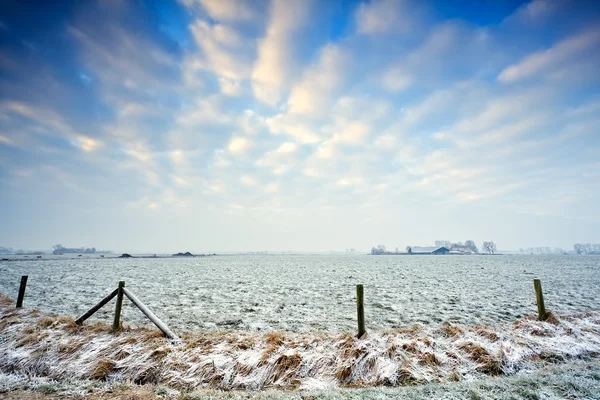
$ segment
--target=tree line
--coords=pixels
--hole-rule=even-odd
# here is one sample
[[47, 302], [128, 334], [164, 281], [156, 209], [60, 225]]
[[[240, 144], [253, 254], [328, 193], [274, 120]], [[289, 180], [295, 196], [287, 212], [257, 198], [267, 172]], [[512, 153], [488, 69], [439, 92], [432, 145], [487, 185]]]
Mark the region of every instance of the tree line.
[[577, 254], [589, 254], [600, 255], [600, 244], [589, 244], [591, 243], [582, 244], [578, 243], [573, 245], [574, 252]]

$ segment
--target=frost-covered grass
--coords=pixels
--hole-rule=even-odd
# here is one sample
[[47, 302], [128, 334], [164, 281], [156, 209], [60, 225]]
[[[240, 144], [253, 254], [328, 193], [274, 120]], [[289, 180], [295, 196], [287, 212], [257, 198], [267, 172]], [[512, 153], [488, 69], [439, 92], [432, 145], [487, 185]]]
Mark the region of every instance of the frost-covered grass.
[[413, 326], [405, 328], [369, 333], [360, 340], [348, 333], [305, 333], [229, 331], [211, 332], [179, 332], [182, 340], [175, 342], [163, 338], [156, 329], [140, 328], [127, 328], [113, 335], [108, 324], [99, 322], [81, 327], [74, 324], [72, 318], [26, 309], [17, 310], [7, 300], [0, 300], [0, 370], [7, 374], [39, 377], [60, 382], [72, 380], [92, 380], [110, 383], [158, 384], [186, 392], [202, 389], [239, 390], [261, 390], [270, 389], [334, 391], [341, 387], [353, 388], [418, 385], [459, 381], [465, 383], [497, 376], [508, 376], [575, 360], [597, 361], [600, 353], [600, 311], [551, 317], [551, 322], [539, 322], [532, 315], [510, 324], [476, 326], [447, 324], [437, 327]]
[[95, 381], [72, 381], [58, 382], [43, 378], [30, 378], [20, 375], [0, 373], [0, 398], [14, 399], [35, 398], [36, 393], [42, 394], [44, 398], [55, 399], [85, 398], [96, 399], [169, 399], [186, 400], [255, 399], [318, 400], [341, 399], [408, 399], [412, 400], [431, 399], [459, 400], [466, 399], [494, 399], [511, 400], [522, 399], [526, 400], [539, 399], [549, 400], [570, 399], [600, 399], [600, 363], [596, 362], [575, 361], [560, 365], [552, 365], [541, 369], [532, 374], [522, 373], [508, 377], [496, 378], [486, 378], [469, 382], [436, 383], [405, 387], [349, 388], [338, 388], [329, 390], [293, 391], [266, 390], [260, 392], [238, 391], [223, 391], [211, 389], [204, 389], [189, 391], [181, 391], [162, 385], [151, 387], [140, 387], [127, 382], [110, 383]]

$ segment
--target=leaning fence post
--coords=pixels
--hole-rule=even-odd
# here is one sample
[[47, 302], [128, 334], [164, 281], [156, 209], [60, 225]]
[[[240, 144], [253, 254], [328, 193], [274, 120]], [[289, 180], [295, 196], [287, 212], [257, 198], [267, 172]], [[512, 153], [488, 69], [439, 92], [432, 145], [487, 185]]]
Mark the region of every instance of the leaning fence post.
[[535, 289], [538, 308], [539, 320], [544, 322], [547, 318], [547, 314], [545, 308], [542, 288], [540, 279], [534, 279], [534, 287]]
[[357, 303], [358, 330], [358, 338], [362, 337], [366, 332], [365, 328], [364, 311], [364, 298], [363, 285], [361, 284], [356, 285]]
[[29, 276], [22, 276], [21, 278], [19, 291], [17, 301], [16, 308], [22, 308], [28, 277]]
[[123, 289], [125, 285], [125, 281], [120, 281], [119, 283], [116, 303], [114, 320], [112, 330], [114, 332], [120, 329], [120, 316], [122, 307], [123, 295]]

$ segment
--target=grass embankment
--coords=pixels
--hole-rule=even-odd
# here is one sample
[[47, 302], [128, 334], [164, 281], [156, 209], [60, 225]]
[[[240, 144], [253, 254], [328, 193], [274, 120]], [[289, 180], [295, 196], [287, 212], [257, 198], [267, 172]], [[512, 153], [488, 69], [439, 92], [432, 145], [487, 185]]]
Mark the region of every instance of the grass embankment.
[[534, 370], [577, 360], [597, 365], [600, 348], [600, 311], [566, 316], [553, 316], [549, 322], [539, 322], [532, 316], [512, 323], [489, 326], [464, 326], [445, 324], [439, 327], [412, 326], [408, 328], [369, 333], [359, 340], [349, 333], [337, 334], [322, 333], [298, 334], [275, 332], [261, 333], [237, 331], [184, 333], [180, 342], [174, 342], [164, 338], [158, 330], [143, 327], [127, 328], [116, 334], [110, 334], [110, 324], [102, 322], [77, 326], [72, 318], [26, 309], [15, 310], [13, 300], [3, 297], [0, 301], [0, 370], [7, 376], [41, 377], [46, 380], [58, 382], [85, 381], [108, 384], [159, 385], [184, 392], [199, 390], [319, 390], [334, 391], [340, 388], [396, 387], [461, 381], [463, 385], [478, 380], [514, 374], [520, 371]]

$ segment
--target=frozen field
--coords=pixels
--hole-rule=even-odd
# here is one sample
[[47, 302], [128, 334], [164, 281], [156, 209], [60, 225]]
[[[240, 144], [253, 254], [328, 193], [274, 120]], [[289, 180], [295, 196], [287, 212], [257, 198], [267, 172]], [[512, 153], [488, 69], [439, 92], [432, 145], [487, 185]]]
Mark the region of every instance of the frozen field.
[[[376, 331], [419, 324], [436, 326], [445, 321], [470, 325], [511, 322], [527, 314], [536, 314], [533, 278], [542, 278], [547, 308], [559, 314], [600, 309], [600, 257], [592, 256], [413, 256], [275, 255], [225, 256], [198, 258], [115, 259], [92, 256], [74, 258], [67, 256], [44, 256], [43, 260], [0, 261], [0, 291], [15, 298], [21, 274], [30, 276], [24, 306], [75, 316], [80, 315], [115, 288], [119, 280], [125, 280], [128, 287], [174, 330], [281, 330], [293, 332], [352, 331], [356, 328], [355, 284], [364, 283], [367, 330]], [[126, 299], [123, 322], [133, 324], [146, 323], [142, 315]], [[109, 321], [114, 307], [112, 302], [97, 317]]]

